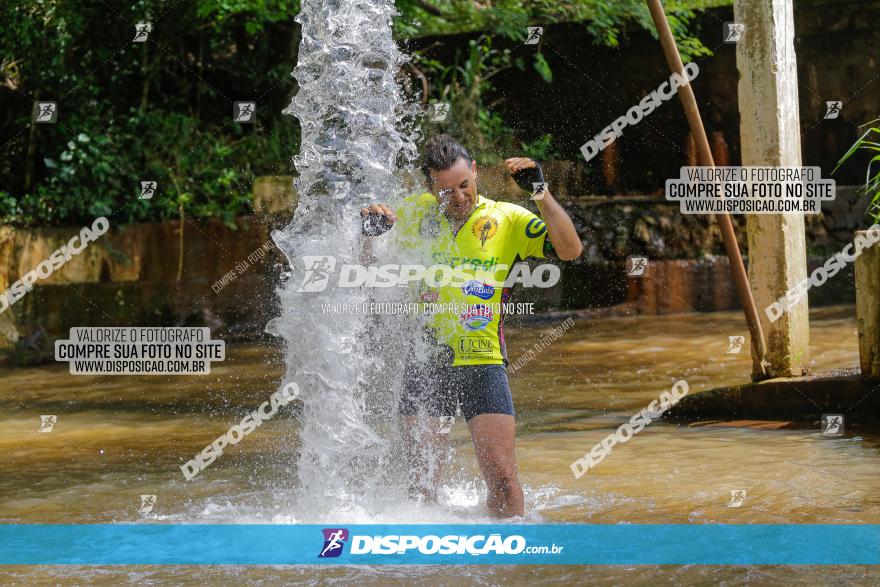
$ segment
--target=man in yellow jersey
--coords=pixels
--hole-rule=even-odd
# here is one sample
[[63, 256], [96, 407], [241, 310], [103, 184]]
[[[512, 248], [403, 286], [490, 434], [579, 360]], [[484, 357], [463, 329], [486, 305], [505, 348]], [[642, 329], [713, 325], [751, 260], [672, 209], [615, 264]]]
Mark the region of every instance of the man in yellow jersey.
[[429, 339], [437, 353], [409, 353], [399, 413], [404, 416], [410, 462], [414, 472], [412, 487], [425, 498], [433, 501], [443, 472], [442, 460], [430, 456], [443, 453], [449, 439], [444, 426], [460, 407], [468, 425], [480, 467], [488, 488], [487, 506], [491, 514], [502, 518], [524, 514], [523, 493], [516, 474], [514, 442], [514, 411], [505, 366], [507, 359], [501, 305], [509, 299], [510, 290], [503, 285], [514, 265], [529, 257], [544, 257], [551, 252], [561, 260], [573, 260], [582, 254], [582, 243], [567, 212], [553, 199], [537, 162], [521, 156], [504, 161], [519, 186], [534, 194], [542, 218], [515, 204], [491, 200], [476, 192], [476, 163], [466, 150], [447, 134], [431, 138], [424, 148], [421, 168], [431, 192], [406, 198], [397, 213], [382, 203], [361, 209], [366, 237], [378, 236], [396, 224], [394, 235], [403, 249], [429, 245], [434, 262], [456, 268], [456, 279], [434, 288], [423, 287], [418, 299], [461, 309], [455, 313], [442, 312], [432, 316], [428, 322]]

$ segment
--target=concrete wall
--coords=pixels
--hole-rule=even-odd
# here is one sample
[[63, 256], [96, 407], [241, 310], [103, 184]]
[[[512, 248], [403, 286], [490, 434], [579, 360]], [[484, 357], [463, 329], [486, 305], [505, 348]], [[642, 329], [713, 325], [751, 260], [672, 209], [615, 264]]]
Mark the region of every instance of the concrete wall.
[[[38, 281], [34, 288], [0, 315], [0, 354], [37, 355], [46, 354], [52, 340], [65, 335], [71, 326], [206, 324], [228, 336], [258, 334], [274, 311], [275, 301], [274, 290], [281, 268], [280, 254], [271, 244], [257, 262], [249, 262], [248, 257], [268, 242], [269, 223], [262, 217], [239, 218], [234, 230], [218, 221], [185, 221], [182, 271], [178, 280], [180, 222], [115, 226], [47, 279]], [[35, 267], [79, 231], [80, 227], [17, 229], [0, 226], [0, 291], [5, 291], [10, 284]], [[221, 288], [214, 284], [231, 271], [236, 271], [233, 282]]]

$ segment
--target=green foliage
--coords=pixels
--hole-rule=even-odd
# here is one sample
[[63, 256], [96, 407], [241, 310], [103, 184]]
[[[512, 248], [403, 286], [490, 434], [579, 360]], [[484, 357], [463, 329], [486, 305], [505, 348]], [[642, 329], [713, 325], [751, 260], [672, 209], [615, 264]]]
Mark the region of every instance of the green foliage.
[[427, 75], [433, 79], [436, 89], [433, 98], [439, 101], [450, 103], [450, 114], [444, 130], [463, 140], [470, 148], [473, 155], [488, 163], [500, 162], [502, 152], [509, 147], [512, 141], [512, 132], [494, 108], [498, 101], [490, 105], [488, 101], [492, 88], [491, 78], [513, 65], [510, 49], [498, 50], [493, 48], [491, 37], [484, 35], [468, 42], [467, 51], [457, 50], [453, 64], [445, 65], [435, 60], [419, 59], [419, 63]]
[[[866, 150], [870, 159], [867, 164], [865, 184], [859, 190], [870, 198], [870, 203], [865, 214], [875, 223], [880, 223], [880, 170], [872, 171], [872, 166], [880, 161], [880, 142], [869, 139], [874, 138], [880, 139], [880, 127], [870, 127], [850, 148], [843, 156], [834, 168], [833, 173], [858, 152]], [[879, 117], [868, 124], [880, 121]]]
[[[431, 96], [431, 100], [451, 102], [451, 118], [444, 130], [463, 139], [477, 156], [487, 163], [498, 162], [516, 143], [513, 131], [494, 109], [504, 98], [492, 101], [493, 89], [491, 78], [513, 65], [524, 71], [526, 64], [522, 58], [512, 59], [510, 50], [501, 51], [492, 48], [493, 39], [507, 38], [519, 42], [525, 41], [527, 25], [548, 25], [559, 22], [583, 22], [597, 44], [612, 47], [618, 46], [626, 27], [634, 23], [656, 35], [656, 30], [644, 0], [579, 0], [563, 2], [556, 0], [500, 0], [491, 3], [449, 0], [397, 0], [400, 16], [394, 21], [399, 35], [405, 37], [451, 34], [477, 30], [491, 32], [469, 42], [467, 52], [457, 51], [454, 64], [449, 66], [416, 54], [416, 59], [436, 89]], [[691, 27], [698, 9], [731, 4], [732, 0], [669, 0], [666, 4], [667, 18], [685, 62], [712, 53], [692, 34]], [[545, 160], [551, 157], [552, 136], [546, 135], [517, 148], [534, 154], [534, 158]], [[553, 83], [553, 73], [539, 45], [531, 65], [546, 83]]]
[[[260, 173], [291, 173], [290, 162], [298, 147], [299, 135], [297, 120], [280, 115], [295, 90], [289, 74], [295, 64], [297, 37], [293, 19], [300, 6], [298, 0], [199, 0], [195, 2], [140, 0], [130, 3], [98, 1], [11, 0], [0, 5], [0, 73], [0, 110], [12, 114], [0, 121], [0, 222], [27, 224], [90, 222], [96, 215], [112, 213], [120, 222], [150, 221], [182, 216], [219, 217], [230, 224], [236, 215], [249, 212], [252, 178]], [[59, 123], [30, 126], [31, 104], [40, 99], [59, 102]], [[232, 124], [232, 100], [257, 100], [258, 125]], [[135, 22], [153, 22], [147, 43], [132, 43]], [[159, 189], [151, 200], [138, 200], [140, 181], [157, 180]]]
[[246, 31], [251, 34], [263, 29], [266, 22], [276, 22], [286, 20], [299, 13], [300, 9], [300, 0], [198, 0], [195, 14], [200, 18], [209, 20], [218, 29], [226, 22], [234, 18], [240, 18], [244, 23]]
[[[24, 224], [89, 222], [96, 216], [112, 214], [118, 221], [128, 223], [178, 218], [182, 210], [186, 217], [217, 217], [232, 226], [235, 216], [249, 212], [252, 179], [257, 175], [288, 173], [288, 160], [298, 144], [298, 126], [291, 120], [279, 121], [270, 132], [247, 132], [239, 128], [227, 129], [206, 126], [192, 116], [151, 109], [142, 114], [134, 110], [117, 125], [83, 132], [67, 143], [51, 141], [44, 160], [47, 171], [45, 179], [35, 190], [18, 199], [5, 194], [8, 206], [0, 206], [0, 221]], [[140, 181], [157, 181], [157, 190], [151, 200], [139, 200]]]
[[540, 161], [546, 161], [559, 158], [559, 154], [555, 150], [552, 144], [554, 138], [549, 134], [545, 134], [531, 142], [523, 142], [518, 152], [521, 156], [528, 157]]
[[548, 63], [542, 53], [537, 53], [535, 56], [534, 66], [535, 70], [539, 73], [545, 82], [550, 83], [553, 79], [553, 75]]
[[[299, 0], [196, 0], [192, 2], [140, 0], [124, 3], [111, 0], [6, 0], [0, 6], [0, 109], [5, 115], [0, 121], [0, 222], [36, 224], [90, 222], [96, 215], [112, 213], [123, 222], [150, 221], [182, 216], [217, 217], [227, 221], [249, 209], [251, 181], [255, 175], [291, 173], [290, 159], [299, 147], [298, 122], [279, 114], [296, 89], [289, 74], [295, 64], [298, 36], [293, 19], [299, 9]], [[400, 15], [393, 23], [400, 38], [490, 30], [458, 53], [452, 64], [416, 58], [436, 89], [431, 98], [452, 103], [449, 131], [464, 138], [482, 160], [496, 162], [515, 148], [515, 135], [498, 112], [492, 83], [494, 76], [515, 65], [525, 70], [526, 62], [513, 62], [510, 51], [498, 49], [497, 39], [524, 40], [526, 25], [582, 21], [599, 44], [615, 46], [631, 22], [654, 31], [641, 0], [396, 0]], [[709, 53], [690, 33], [696, 10], [730, 2], [723, 0], [668, 0], [665, 7], [685, 58]], [[60, 113], [58, 124], [31, 126], [31, 107], [35, 100], [57, 100]], [[231, 101], [256, 99], [259, 124], [251, 126], [231, 124]], [[544, 136], [521, 146], [528, 155], [544, 160], [552, 157], [552, 137]], [[549, 84], [553, 73], [540, 49], [529, 65]], [[147, 43], [132, 43], [135, 22], [153, 22]], [[139, 181], [156, 180], [159, 187], [152, 200], [138, 200]]]
[[[636, 23], [656, 37], [656, 33], [644, 0], [498, 0], [491, 2], [464, 0], [398, 0], [396, 4], [401, 15], [394, 23], [399, 36], [406, 38], [422, 36], [446, 35], [477, 31], [491, 31], [499, 36], [519, 41], [524, 39], [526, 25], [546, 26], [566, 22], [583, 22], [598, 44], [613, 47], [618, 46], [621, 33], [629, 23]], [[701, 55], [710, 55], [711, 51], [692, 35], [690, 27], [697, 11], [713, 7], [731, 5], [733, 0], [669, 0], [663, 3], [683, 57], [687, 61]]]

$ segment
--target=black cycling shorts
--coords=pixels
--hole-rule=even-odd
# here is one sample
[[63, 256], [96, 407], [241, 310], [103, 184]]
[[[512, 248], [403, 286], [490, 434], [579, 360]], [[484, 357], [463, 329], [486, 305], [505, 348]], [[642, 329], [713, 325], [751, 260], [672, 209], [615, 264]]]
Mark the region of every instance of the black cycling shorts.
[[466, 420], [482, 414], [504, 414], [513, 416], [515, 414], [505, 365], [500, 364], [461, 366], [410, 364], [405, 371], [403, 389], [399, 407], [400, 415], [455, 416], [459, 405]]

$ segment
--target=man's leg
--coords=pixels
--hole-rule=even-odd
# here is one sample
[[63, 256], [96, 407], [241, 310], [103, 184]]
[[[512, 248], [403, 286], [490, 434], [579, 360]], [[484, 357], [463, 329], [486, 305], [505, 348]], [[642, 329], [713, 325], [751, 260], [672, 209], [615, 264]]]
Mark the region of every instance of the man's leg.
[[408, 359], [403, 379], [403, 390], [399, 407], [399, 411], [403, 419], [403, 438], [408, 464], [410, 496], [421, 497], [427, 501], [436, 501], [438, 488], [446, 468], [451, 446], [449, 439], [448, 428], [444, 428], [441, 417], [445, 415], [455, 416], [457, 404], [446, 380], [446, 371], [443, 367], [443, 361], [432, 355], [429, 349], [419, 362], [412, 353]]
[[448, 432], [444, 433], [441, 418], [428, 416], [405, 416], [403, 420], [403, 433], [409, 469], [409, 483], [411, 496], [420, 496], [427, 501], [435, 502], [437, 498], [437, 490], [441, 483], [449, 459], [450, 445]]
[[513, 416], [504, 414], [481, 414], [471, 418], [468, 422], [479, 465], [488, 488], [487, 506], [491, 515], [498, 517], [520, 516], [524, 514], [524, 501], [522, 489], [517, 477], [515, 461], [515, 421]]

